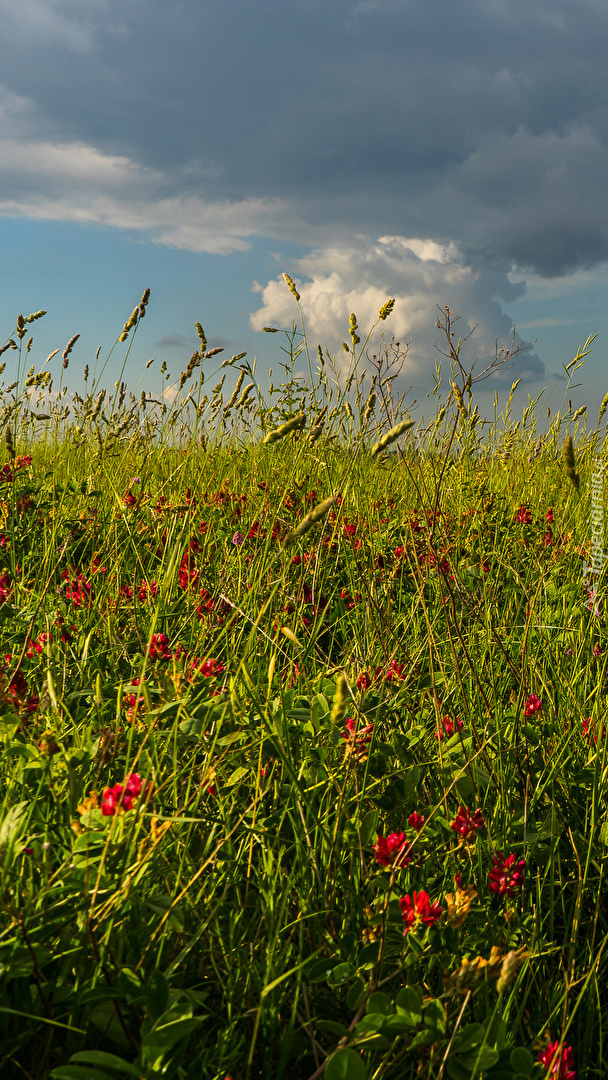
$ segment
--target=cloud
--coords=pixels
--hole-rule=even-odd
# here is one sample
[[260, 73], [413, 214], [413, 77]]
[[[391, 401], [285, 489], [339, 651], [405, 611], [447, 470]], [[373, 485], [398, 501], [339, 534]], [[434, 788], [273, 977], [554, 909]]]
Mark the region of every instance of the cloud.
[[186, 190], [175, 195], [166, 193], [168, 188], [180, 188], [180, 178], [140, 164], [125, 154], [111, 154], [85, 142], [56, 142], [31, 135], [29, 130], [36, 127], [35, 110], [27, 99], [5, 92], [0, 98], [0, 215], [70, 222], [131, 230], [145, 234], [151, 242], [174, 248], [224, 255], [251, 247], [248, 238], [272, 230], [274, 222], [290, 217], [287, 202], [263, 198], [214, 201]]
[[44, 0], [0, 0], [0, 15], [2, 19], [4, 40], [30, 49], [38, 44], [50, 45], [60, 43], [76, 53], [87, 53], [92, 49], [95, 35], [94, 21], [103, 16], [105, 4], [99, 0]]
[[[361, 340], [377, 320], [380, 307], [392, 296], [396, 301], [392, 316], [376, 330], [410, 345], [402, 379], [415, 385], [420, 393], [432, 384], [436, 361], [441, 361], [445, 378], [449, 372], [449, 361], [442, 361], [434, 343], [444, 348], [436, 321], [445, 305], [461, 317], [455, 328], [463, 340], [478, 324], [473, 336], [463, 349], [462, 358], [465, 368], [478, 357], [477, 373], [495, 356], [495, 345], [510, 345], [513, 324], [495, 297], [516, 299], [522, 289], [508, 280], [507, 274], [497, 275], [466, 262], [456, 245], [440, 245], [429, 239], [384, 236], [376, 239], [360, 236], [347, 245], [318, 249], [292, 263], [288, 271], [296, 278], [310, 344], [327, 345], [339, 363], [345, 362], [340, 343], [348, 338], [349, 315], [356, 313]], [[260, 293], [261, 306], [251, 317], [251, 327], [259, 331], [265, 326], [289, 327], [299, 314], [282, 277], [269, 281]], [[545, 366], [533, 352], [524, 352], [500, 375], [480, 385], [487, 387], [510, 386], [514, 378], [521, 377], [524, 384], [543, 379]], [[378, 348], [378, 337], [373, 344]]]

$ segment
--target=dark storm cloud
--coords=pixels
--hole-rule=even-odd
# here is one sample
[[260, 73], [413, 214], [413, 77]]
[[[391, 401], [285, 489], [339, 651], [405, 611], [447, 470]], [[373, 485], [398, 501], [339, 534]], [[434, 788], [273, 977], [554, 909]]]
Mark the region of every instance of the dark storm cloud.
[[[195, 247], [203, 241], [186, 235], [196, 213], [184, 214], [170, 232], [161, 232], [177, 204], [239, 204], [229, 239], [208, 250], [233, 250], [239, 237], [260, 233], [312, 243], [357, 233], [430, 237], [440, 242], [456, 241], [478, 263], [504, 271], [514, 264], [550, 277], [608, 259], [608, 76], [605, 60], [608, 8], [592, 0], [465, 0], [457, 5], [448, 0], [360, 0], [287, 4], [272, 0], [224, 0], [222, 4], [151, 0], [2, 0], [4, 47], [2, 79], [7, 90], [23, 102], [28, 140], [73, 147], [83, 143], [122, 163], [103, 187], [102, 219], [120, 225], [116, 203], [123, 201], [125, 223], [144, 228], [147, 214], [133, 208], [139, 173], [144, 186], [151, 219], [163, 242]], [[52, 191], [58, 216], [57, 177], [0, 170], [0, 194], [8, 207], [18, 202], [15, 189], [35, 203]], [[133, 187], [124, 186], [131, 167]]]

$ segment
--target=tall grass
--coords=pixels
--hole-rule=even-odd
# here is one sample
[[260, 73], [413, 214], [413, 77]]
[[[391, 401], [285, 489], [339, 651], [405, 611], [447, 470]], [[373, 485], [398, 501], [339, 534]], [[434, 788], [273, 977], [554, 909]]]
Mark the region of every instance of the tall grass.
[[[222, 362], [197, 323], [200, 347], [174, 384], [162, 368], [159, 395], [129, 393], [122, 372], [110, 395], [102, 389], [103, 362], [71, 398], [61, 381], [76, 339], [63, 351], [57, 392], [48, 365], [28, 370], [30, 318], [22, 318], [4, 348], [8, 379], [0, 403], [6, 455], [0, 474], [1, 793], [0, 828], [0, 1075], [8, 1077], [102, 1080], [107, 1077], [252, 1078], [439, 1078], [605, 1076], [607, 987], [605, 627], [586, 605], [581, 562], [589, 553], [588, 479], [606, 453], [603, 435], [566, 403], [569, 383], [593, 339], [566, 369], [564, 405], [539, 435], [536, 400], [513, 423], [512, 400], [485, 425], [474, 399], [476, 384], [518, 353], [515, 343], [478, 375], [465, 369], [449, 308], [439, 313], [451, 372], [449, 396], [424, 428], [392, 391], [404, 351], [392, 341], [370, 361], [353, 314], [344, 359], [310, 351], [300, 323], [282, 332], [282, 381], [264, 394], [244, 353]], [[147, 289], [116, 343], [129, 351], [149, 298]], [[293, 375], [300, 354], [307, 356], [308, 384]]]

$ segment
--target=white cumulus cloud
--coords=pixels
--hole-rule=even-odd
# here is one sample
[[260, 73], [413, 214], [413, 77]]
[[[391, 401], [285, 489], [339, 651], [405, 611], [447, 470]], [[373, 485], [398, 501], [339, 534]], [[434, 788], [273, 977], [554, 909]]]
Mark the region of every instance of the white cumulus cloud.
[[[347, 244], [317, 249], [296, 261], [288, 269], [297, 282], [309, 343], [326, 345], [340, 359], [341, 341], [348, 341], [349, 314], [356, 313], [361, 340], [377, 319], [380, 307], [390, 298], [395, 297], [394, 313], [378, 327], [388, 341], [393, 336], [402, 343], [411, 342], [402, 377], [415, 385], [419, 392], [431, 386], [436, 360], [442, 360], [434, 344], [445, 350], [445, 341], [435, 323], [445, 305], [461, 317], [456, 324], [457, 334], [463, 339], [478, 325], [462, 354], [465, 367], [479, 357], [475, 371], [480, 371], [495, 355], [495, 344], [509, 346], [513, 325], [496, 297], [515, 298], [521, 289], [509, 281], [507, 274], [490, 273], [467, 263], [455, 244], [441, 245], [431, 240], [398, 236], [369, 237], [359, 236]], [[263, 286], [253, 287], [260, 293], [261, 307], [250, 317], [253, 330], [261, 330], [264, 326], [289, 327], [298, 314], [282, 275]], [[529, 383], [543, 378], [544, 366], [534, 354], [527, 351], [514, 361], [514, 366], [492, 382], [492, 387], [513, 382], [514, 375]], [[448, 361], [441, 361], [446, 378], [449, 372]], [[370, 347], [379, 345], [377, 337]]]

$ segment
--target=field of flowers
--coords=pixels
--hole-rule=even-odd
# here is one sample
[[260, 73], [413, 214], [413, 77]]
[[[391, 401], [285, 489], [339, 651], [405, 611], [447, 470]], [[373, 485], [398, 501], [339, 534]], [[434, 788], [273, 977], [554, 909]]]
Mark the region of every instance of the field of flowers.
[[[476, 375], [464, 369], [452, 311], [440, 317], [450, 374], [430, 424], [413, 423], [414, 407], [391, 393], [407, 350], [392, 341], [369, 359], [353, 314], [341, 364], [292, 328], [268, 343], [283, 349], [281, 382], [263, 394], [244, 354], [222, 360], [197, 323], [200, 347], [173, 385], [163, 364], [158, 396], [129, 394], [120, 378], [109, 396], [101, 389], [102, 360], [74, 396], [62, 385], [77, 339], [42, 367], [30, 367], [30, 325], [44, 313], [21, 317], [2, 350], [0, 518], [0, 1077], [56, 1080], [225, 1080], [474, 1080], [580, 1080], [606, 1076], [608, 1007], [606, 664], [607, 633], [583, 586], [583, 562], [590, 559], [589, 480], [607, 452], [599, 426], [591, 431], [567, 403], [568, 384], [591, 342], [564, 372], [564, 406], [540, 434], [536, 401], [514, 422], [510, 401], [485, 424], [474, 401]], [[115, 345], [128, 355], [150, 294], [146, 291]], [[517, 352], [516, 345], [490, 362], [490, 376]], [[307, 364], [307, 383], [295, 377], [296, 364]]]

